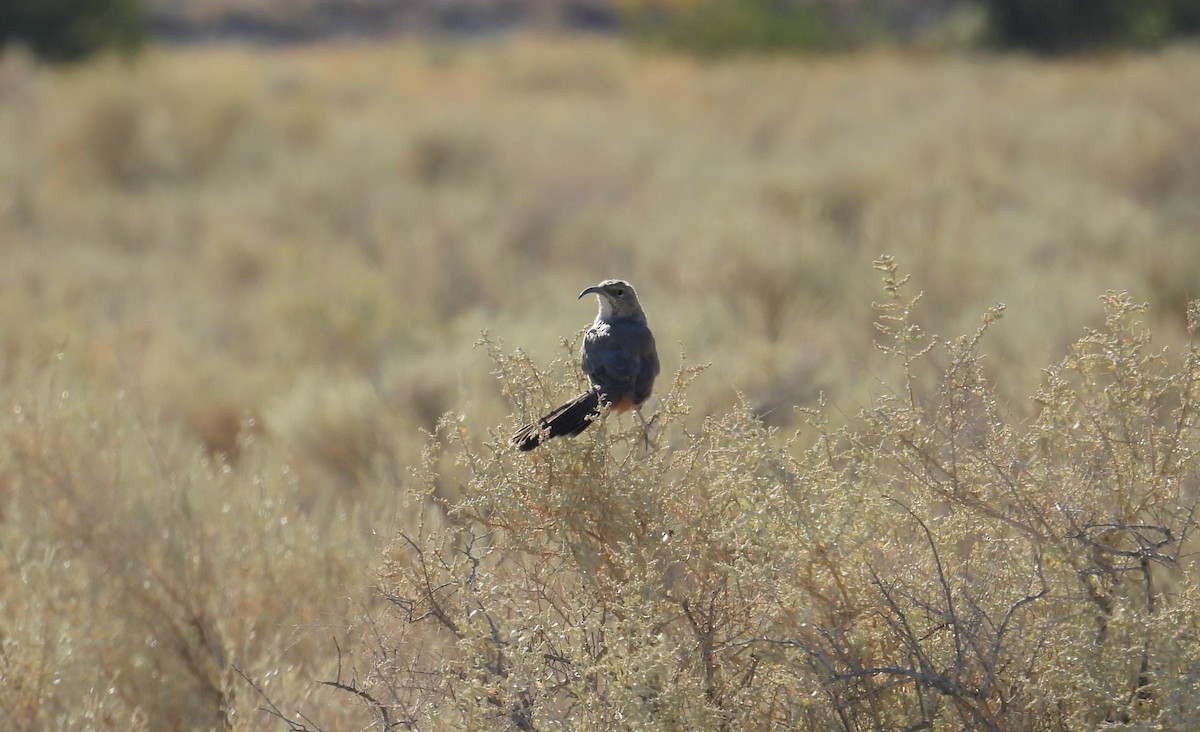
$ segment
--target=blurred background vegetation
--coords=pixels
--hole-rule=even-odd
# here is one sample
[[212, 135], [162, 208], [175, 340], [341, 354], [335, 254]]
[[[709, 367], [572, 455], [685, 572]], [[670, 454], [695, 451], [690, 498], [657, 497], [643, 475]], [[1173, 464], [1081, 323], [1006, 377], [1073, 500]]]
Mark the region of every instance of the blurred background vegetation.
[[[814, 593], [845, 571], [853, 609], [825, 597], [830, 628], [856, 613], [918, 612], [887, 579], [930, 580], [907, 596], [937, 608], [943, 590], [1026, 568], [1009, 512], [989, 513], [993, 473], [1032, 489], [1012, 509], [1055, 544], [1058, 611], [1037, 611], [1035, 623], [1103, 656], [1090, 695], [1073, 696], [1067, 728], [1127, 713], [1129, 660], [1142, 652], [1138, 621], [1158, 627], [1200, 606], [1162, 596], [1192, 598], [1193, 456], [1194, 359], [1175, 371], [1157, 362], [1160, 348], [1191, 354], [1188, 307], [1200, 267], [1200, 51], [1185, 37], [1197, 30], [1196, 2], [879, 2], [508, 0], [468, 2], [64, 1], [0, 4], [0, 407], [0, 727], [8, 729], [261, 729], [271, 712], [313, 714], [329, 729], [362, 728], [379, 719], [369, 700], [316, 682], [378, 683], [447, 657], [444, 637], [396, 628], [395, 598], [414, 589], [411, 548], [394, 537], [440, 531], [461, 571], [482, 554], [453, 554], [461, 524], [506, 517], [554, 547], [570, 546], [556, 525], [591, 516], [636, 520], [610, 497], [678, 491], [645, 504], [684, 535], [694, 518], [739, 547], [764, 545], [815, 571]], [[665, 381], [683, 364], [712, 363], [675, 397], [658, 461], [622, 463], [636, 483], [604, 485], [608, 438], [591, 433], [516, 464], [501, 446], [510, 431], [578, 385], [571, 341], [594, 313], [575, 293], [608, 275], [634, 281], [660, 341]], [[948, 340], [974, 331], [996, 301], [1009, 307], [971, 351], [966, 385], [950, 348], [907, 362], [879, 354], [877, 257], [894, 254], [924, 295], [898, 316]], [[1104, 563], [1165, 526], [1173, 564], [1138, 592]], [[923, 651], [946, 638], [930, 621], [930, 634], [830, 636], [833, 652]], [[763, 529], [734, 510], [750, 488], [767, 491], [780, 517], [802, 504], [829, 521]], [[1133, 328], [1113, 342], [1100, 338], [1107, 290], [1129, 290], [1153, 347]], [[942, 473], [911, 479], [961, 441], [976, 491], [944, 493]], [[694, 534], [663, 551], [698, 558], [716, 579], [731, 565]], [[913, 497], [915, 523], [877, 555], [872, 540], [895, 528], [894, 496]], [[1174, 655], [1161, 662], [1179, 695], [1195, 681], [1194, 658]], [[848, 456], [824, 465], [808, 451], [845, 426]], [[920, 520], [961, 575], [936, 577]], [[498, 590], [493, 605], [525, 618], [538, 601]], [[1004, 537], [1002, 561], [969, 554], [981, 535]], [[1092, 647], [1107, 602], [1120, 646]], [[731, 456], [775, 454], [765, 475], [742, 471]], [[703, 455], [704, 481], [678, 473], [674, 455]], [[1070, 503], [1114, 515], [1045, 517], [1039, 512]], [[1180, 704], [1138, 718], [1194, 720], [1194, 705]], [[1093, 367], [1126, 348], [1140, 370]], [[1167, 461], [1149, 466], [1147, 444], [1171, 444]], [[781, 619], [815, 600], [798, 588]], [[1060, 664], [1052, 691], [1078, 690]], [[842, 666], [845, 699], [862, 694]], [[877, 584], [863, 574], [866, 556], [883, 575]], [[562, 558], [565, 581], [585, 570]], [[957, 423], [963, 404], [987, 406]], [[976, 629], [1001, 616], [982, 608]], [[441, 451], [422, 454], [430, 430]]]

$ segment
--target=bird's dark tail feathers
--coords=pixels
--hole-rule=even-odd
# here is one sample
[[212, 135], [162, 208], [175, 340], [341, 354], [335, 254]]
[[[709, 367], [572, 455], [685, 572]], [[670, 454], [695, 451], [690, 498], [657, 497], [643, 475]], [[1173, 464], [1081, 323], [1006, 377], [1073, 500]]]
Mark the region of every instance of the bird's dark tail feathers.
[[582, 394], [558, 407], [534, 423], [527, 425], [513, 435], [510, 442], [522, 451], [528, 451], [538, 446], [544, 436], [550, 438], [579, 435], [598, 417], [600, 404], [600, 395], [593, 390]]

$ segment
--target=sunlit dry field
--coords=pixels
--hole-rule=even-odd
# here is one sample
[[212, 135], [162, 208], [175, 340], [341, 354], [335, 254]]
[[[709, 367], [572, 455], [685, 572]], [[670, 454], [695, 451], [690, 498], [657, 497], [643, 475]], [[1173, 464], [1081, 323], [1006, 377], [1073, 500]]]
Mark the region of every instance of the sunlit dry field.
[[[820, 439], [795, 408], [822, 408], [832, 430], [906, 385], [902, 364], [878, 354], [875, 302], [887, 298], [872, 261], [891, 254], [922, 296], [912, 313], [927, 331], [947, 339], [975, 332], [990, 305], [1007, 306], [980, 346], [980, 378], [1015, 425], [1038, 416], [1034, 392], [1076, 339], [1105, 322], [1104, 292], [1121, 289], [1150, 307], [1141, 317], [1158, 347], [1187, 350], [1187, 301], [1200, 293], [1200, 49], [1049, 63], [1021, 57], [916, 55], [887, 51], [820, 58], [740, 58], [711, 63], [635, 50], [607, 40], [519, 38], [468, 43], [426, 41], [270, 49], [223, 47], [151, 50], [139, 59], [52, 70], [11, 52], [0, 63], [0, 725], [8, 729], [257, 729], [285, 723], [260, 710], [271, 700], [292, 720], [298, 709], [325, 729], [360, 729], [380, 719], [368, 699], [317, 683], [347, 677], [354, 647], [384, 648], [366, 619], [389, 615], [378, 588], [387, 542], [434, 513], [416, 470], [427, 435], [448, 410], [467, 444], [498, 440], [527, 418], [510, 399], [518, 387], [478, 342], [484, 331], [500, 354], [524, 353], [539, 369], [562, 357], [596, 306], [574, 297], [585, 286], [615, 275], [635, 283], [658, 339], [666, 383], [682, 364], [710, 364], [688, 388], [679, 431], [741, 406], [780, 431], [767, 440], [797, 455]], [[809, 721], [770, 712], [779, 726], [868, 729], [867, 722]], [[534, 411], [570, 394], [566, 386], [516, 400]], [[909, 372], [931, 394], [945, 358]], [[454, 500], [462, 489], [450, 469], [434, 487], [438, 499]], [[471, 723], [522, 728], [515, 712]]]

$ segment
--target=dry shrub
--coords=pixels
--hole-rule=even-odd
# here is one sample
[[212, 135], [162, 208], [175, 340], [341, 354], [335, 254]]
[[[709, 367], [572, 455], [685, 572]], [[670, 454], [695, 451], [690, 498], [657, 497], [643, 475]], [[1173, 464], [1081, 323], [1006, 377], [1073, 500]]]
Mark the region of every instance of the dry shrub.
[[[358, 516], [327, 493], [320, 501], [302, 495], [291, 465], [250, 437], [243, 441], [239, 468], [209, 459], [200, 445], [158, 419], [137, 391], [110, 392], [80, 378], [70, 356], [42, 367], [38, 377], [22, 379], [23, 390], [4, 392], [4, 417], [0, 424], [0, 543], [6, 548], [0, 565], [9, 579], [0, 588], [0, 661], [0, 724], [9, 729], [256, 729], [257, 695], [235, 674], [235, 666], [255, 675], [265, 688], [300, 699], [312, 695], [303, 687], [312, 675], [334, 674], [333, 658], [315, 647], [341, 635], [336, 622], [353, 612], [336, 593], [298, 600], [291, 590], [345, 581], [372, 542], [353, 539]], [[321, 639], [294, 629], [324, 624]]]
[[146, 95], [127, 79], [88, 91], [79, 119], [60, 145], [60, 156], [68, 168], [77, 168], [88, 178], [129, 192], [156, 183], [187, 183], [208, 178], [224, 164], [251, 123], [250, 106], [239, 94], [221, 91], [166, 87], [156, 95]]
[[423, 185], [430, 186], [446, 183], [463, 183], [476, 178], [488, 170], [490, 163], [490, 153], [485, 142], [463, 133], [438, 129], [416, 135], [410, 145], [407, 167], [412, 177]]
[[[383, 406], [375, 389], [369, 382], [357, 380], [324, 383], [312, 375], [298, 379], [293, 392], [271, 409], [267, 416], [269, 427], [283, 438], [285, 443], [294, 446], [297, 452], [296, 460], [301, 469], [316, 469], [325, 472], [339, 487], [352, 488], [372, 478], [374, 462], [384, 453], [387, 432]], [[328, 490], [329, 479], [312, 482], [323, 492]]]
[[[515, 453], [502, 430], [474, 436], [464, 415], [448, 415], [432, 436], [420, 476], [430, 497], [453, 485], [459, 498], [445, 503], [446, 520], [397, 535], [378, 580], [391, 611], [371, 619], [371, 642], [355, 649], [354, 666], [336, 683], [367, 703], [385, 729], [923, 729], [1041, 730], [1114, 726], [1182, 729], [1196, 726], [1197, 593], [1191, 549], [1195, 522], [1199, 350], [1175, 358], [1151, 348], [1136, 305], [1123, 293], [1104, 296], [1105, 327], [1085, 333], [1062, 362], [1046, 370], [1035, 419], [1014, 417], [986, 379], [980, 343], [1003, 309], [992, 308], [975, 334], [945, 342], [924, 332], [915, 317], [918, 305], [891, 259], [882, 259], [886, 298], [876, 306], [879, 348], [902, 365], [905, 378], [843, 429], [829, 430], [818, 411], [808, 415], [817, 440], [803, 452], [742, 409], [696, 422], [689, 418], [685, 393], [700, 368], [682, 367], [661, 395], [646, 451], [638, 423], [610, 418], [576, 440], [556, 440], [530, 454]], [[579, 384], [564, 358], [545, 373], [491, 345], [499, 376], [524, 419]]]

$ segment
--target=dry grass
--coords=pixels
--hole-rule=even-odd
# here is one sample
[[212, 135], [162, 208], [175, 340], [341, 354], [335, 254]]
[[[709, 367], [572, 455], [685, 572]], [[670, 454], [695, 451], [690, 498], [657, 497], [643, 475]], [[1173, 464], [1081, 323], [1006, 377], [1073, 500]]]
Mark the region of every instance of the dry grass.
[[[54, 72], [11, 52], [0, 63], [0, 390], [0, 676], [0, 724], [12, 729], [261, 728], [263, 700], [233, 669], [244, 670], [291, 719], [299, 708], [330, 729], [364, 727], [378, 710], [314, 682], [338, 677], [338, 645], [376, 675], [391, 605], [371, 590], [379, 562], [380, 540], [444, 526], [424, 492], [450, 500], [475, 490], [447, 458], [420, 482], [409, 472], [444, 410], [460, 410], [471, 453], [563, 393], [524, 390], [509, 367], [506, 397], [476, 339], [483, 328], [539, 365], [565, 354], [560, 343], [592, 315], [572, 298], [582, 286], [615, 274], [637, 283], [670, 374], [687, 358], [713, 364], [689, 386], [662, 460], [698, 449], [686, 435], [740, 433], [760, 414], [772, 425], [794, 427], [824, 391], [828, 435], [849, 421], [863, 435], [904, 433], [857, 412], [906, 387], [904, 362], [876, 353], [874, 259], [894, 253], [926, 292], [916, 310], [927, 333], [971, 333], [992, 302], [1009, 306], [979, 345], [970, 387], [999, 407], [1013, 436], [1005, 458], [1028, 461], [1037, 429], [1055, 457], [1076, 454], [1052, 441], [1075, 422], [1048, 423], [1041, 389], [1059, 388], [1052, 370], [1087, 326], [1103, 325], [1102, 292], [1124, 288], [1151, 305], [1144, 317], [1158, 344], [1185, 348], [1200, 215], [1200, 58], [1194, 49], [1056, 64], [1009, 57], [933, 57], [878, 53], [813, 60], [745, 59], [708, 65], [679, 57], [640, 55], [608, 42], [523, 39], [468, 45], [440, 42], [266, 51], [236, 48], [154, 51], [132, 67], [114, 61]], [[893, 583], [891, 558], [862, 544], [839, 560], [860, 563], [853, 604], [886, 608], [863, 636], [809, 642], [805, 681], [834, 679], [845, 699], [866, 693], [844, 654], [864, 644], [921, 645], [925, 637], [886, 634], [899, 613], [944, 602]], [[967, 516], [960, 527], [923, 531], [906, 513], [885, 507], [901, 541], [934, 548], [967, 578], [977, 561], [1037, 576], [1020, 531], [993, 546], [967, 537], [1018, 519], [985, 515], [932, 482], [915, 518]], [[569, 497], [581, 513], [635, 523], [639, 486], [678, 467], [648, 463], [628, 486], [631, 504], [567, 487], [521, 498], [533, 518]], [[683, 527], [730, 517], [688, 495], [643, 509]], [[930, 399], [943, 388], [956, 353], [947, 349], [909, 366], [916, 394]], [[1082, 599], [1092, 618], [1109, 590], [1103, 568], [1063, 549], [1061, 576], [1093, 576], [1100, 599]], [[1075, 530], [1100, 557], [1133, 536], [1097, 535], [1101, 521], [1046, 529], [1060, 539]], [[822, 433], [806, 427], [787, 450], [766, 433], [737, 449], [782, 449], [777, 461], [798, 460]], [[1022, 598], [968, 593], [976, 625], [987, 626]], [[882, 720], [913, 719], [913, 707], [880, 691]], [[1066, 483], [1070, 466], [1045, 459], [1035, 485]], [[599, 605], [593, 588], [570, 574], [555, 589]], [[679, 688], [681, 721], [717, 714]], [[1113, 606], [1110, 636], [1137, 647], [1124, 614]], [[836, 460], [810, 479], [852, 487]], [[828, 506], [851, 525], [855, 506], [831, 491]], [[1141, 486], [1137, 452], [1113, 469]], [[1191, 464], [1179, 457], [1176, 499], [1186, 499]], [[1047, 688], [1065, 688], [1068, 666], [1048, 665]], [[573, 561], [604, 556], [608, 549], [576, 545]], [[1114, 523], [1129, 527], [1147, 508], [1137, 503]], [[948, 593], [958, 577], [919, 574]], [[812, 555], [813, 583], [835, 581]], [[794, 725], [825, 718], [788, 707]], [[729, 466], [714, 462], [703, 475], [710, 484]], [[810, 607], [800, 592], [778, 606]], [[726, 567], [726, 558], [706, 555], [703, 567]], [[1130, 397], [1149, 418], [1166, 413]], [[972, 484], [988, 486], [981, 457]], [[727, 704], [743, 698], [726, 677]], [[1163, 405], [1189, 399], [1166, 388]], [[1037, 625], [1048, 643], [1062, 628]], [[1171, 580], [1193, 593], [1190, 573]], [[910, 468], [936, 455], [926, 445]]]

